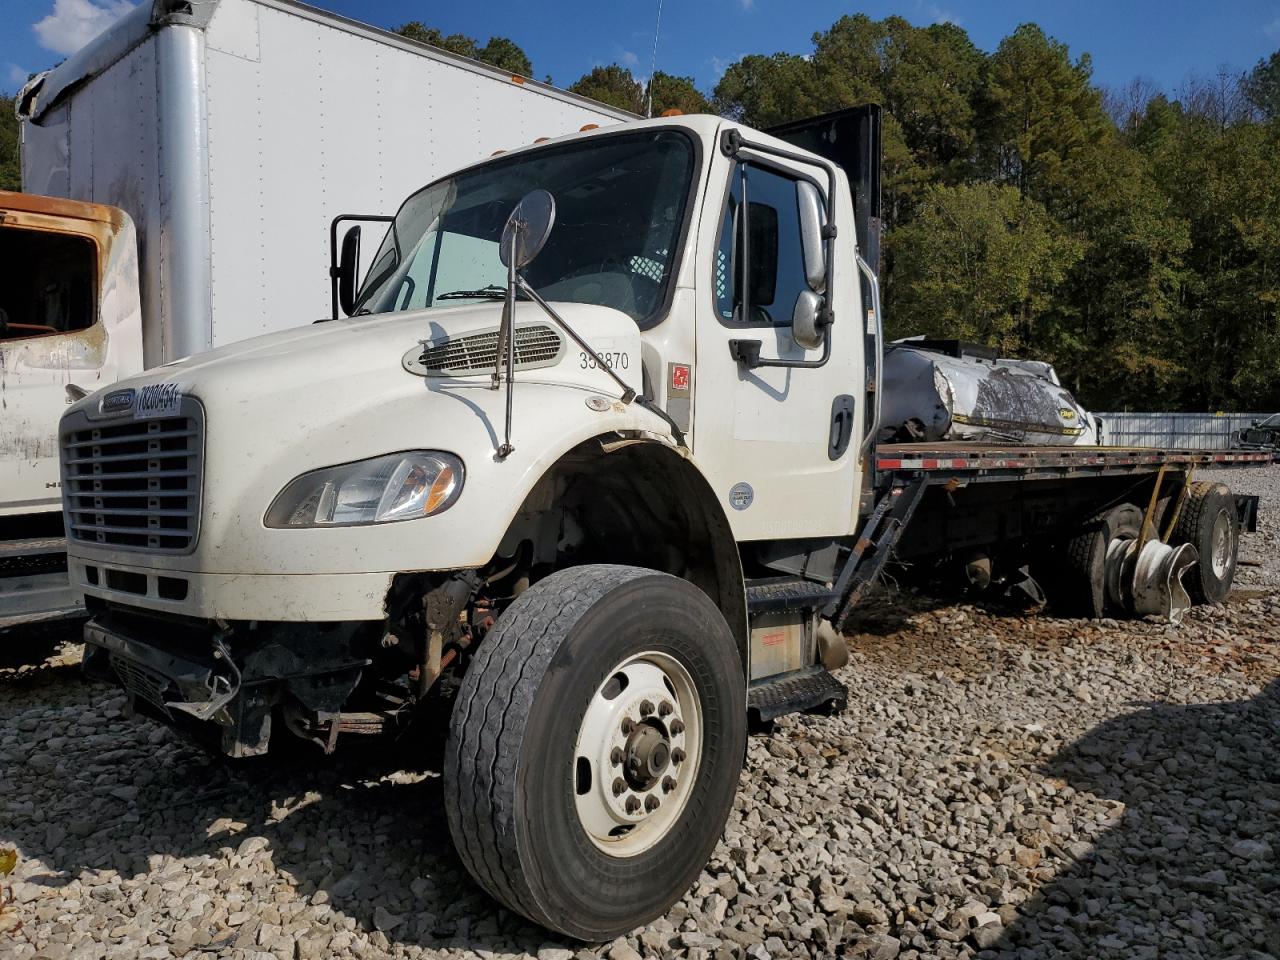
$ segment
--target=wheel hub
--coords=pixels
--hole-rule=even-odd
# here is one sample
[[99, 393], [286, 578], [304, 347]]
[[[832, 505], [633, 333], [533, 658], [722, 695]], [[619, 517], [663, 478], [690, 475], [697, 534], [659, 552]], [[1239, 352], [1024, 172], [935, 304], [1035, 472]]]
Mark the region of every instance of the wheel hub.
[[670, 760], [671, 749], [665, 730], [661, 730], [657, 724], [644, 723], [633, 728], [625, 749], [625, 775], [628, 785], [635, 791], [647, 791], [651, 789], [666, 769]]
[[1222, 509], [1215, 519], [1212, 533], [1210, 562], [1213, 573], [1219, 580], [1225, 577], [1231, 564], [1231, 517]]
[[614, 856], [632, 856], [651, 846], [677, 821], [696, 779], [701, 752], [703, 724], [700, 701], [691, 677], [683, 665], [665, 653], [650, 652], [633, 656], [614, 669], [590, 700], [581, 723], [575, 753], [575, 800], [580, 822], [594, 845]]

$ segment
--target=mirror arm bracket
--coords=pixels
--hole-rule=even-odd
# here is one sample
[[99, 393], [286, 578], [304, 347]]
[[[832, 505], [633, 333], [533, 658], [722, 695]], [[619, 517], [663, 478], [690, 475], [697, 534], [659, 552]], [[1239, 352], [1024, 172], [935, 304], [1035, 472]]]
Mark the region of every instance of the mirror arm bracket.
[[828, 322], [824, 334], [822, 355], [816, 360], [765, 359], [760, 357], [761, 342], [757, 340], [748, 340], [732, 339], [728, 341], [731, 357], [749, 369], [768, 367], [799, 369], [815, 369], [824, 366], [831, 357], [831, 329]]

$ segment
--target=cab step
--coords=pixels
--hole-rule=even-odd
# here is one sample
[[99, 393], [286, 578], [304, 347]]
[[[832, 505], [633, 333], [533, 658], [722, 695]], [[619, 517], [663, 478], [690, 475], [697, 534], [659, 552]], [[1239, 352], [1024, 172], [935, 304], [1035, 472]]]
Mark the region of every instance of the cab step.
[[837, 596], [832, 589], [826, 585], [796, 577], [779, 577], [748, 581], [746, 588], [747, 605], [749, 614], [770, 613], [797, 610], [810, 610], [826, 606]]
[[754, 720], [765, 724], [783, 715], [802, 712], [819, 713], [833, 715], [842, 712], [847, 706], [848, 696], [846, 688], [821, 666], [813, 666], [778, 676], [766, 678], [753, 682], [748, 688], [748, 713]]

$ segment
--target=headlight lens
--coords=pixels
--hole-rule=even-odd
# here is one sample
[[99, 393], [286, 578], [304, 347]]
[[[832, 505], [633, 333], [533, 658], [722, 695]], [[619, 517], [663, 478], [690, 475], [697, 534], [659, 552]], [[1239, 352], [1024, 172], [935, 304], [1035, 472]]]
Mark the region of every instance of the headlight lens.
[[284, 528], [360, 525], [406, 520], [441, 513], [455, 501], [463, 485], [464, 471], [462, 462], [452, 454], [430, 451], [411, 451], [314, 471], [295, 478], [279, 494], [268, 510], [264, 521], [267, 527]]

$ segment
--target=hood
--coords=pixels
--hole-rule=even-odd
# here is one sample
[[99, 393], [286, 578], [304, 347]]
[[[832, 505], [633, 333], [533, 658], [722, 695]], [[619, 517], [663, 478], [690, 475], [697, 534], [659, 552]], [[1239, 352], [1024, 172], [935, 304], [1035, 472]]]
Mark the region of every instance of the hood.
[[[135, 388], [151, 383], [170, 383], [204, 400], [258, 397], [313, 387], [341, 391], [371, 376], [371, 386], [389, 390], [401, 378], [406, 389], [421, 390], [423, 378], [436, 388], [455, 382], [488, 382], [493, 371], [492, 356], [502, 312], [502, 303], [481, 304], [327, 321], [242, 341], [166, 364], [118, 386]], [[620, 388], [598, 368], [600, 358], [586, 356], [563, 329], [534, 304], [516, 304], [517, 347], [524, 352], [529, 332], [536, 332], [541, 351], [517, 353], [516, 380], [556, 383], [615, 394]], [[555, 309], [638, 393], [641, 389], [639, 332], [630, 318], [616, 310], [589, 304], [557, 303]]]

